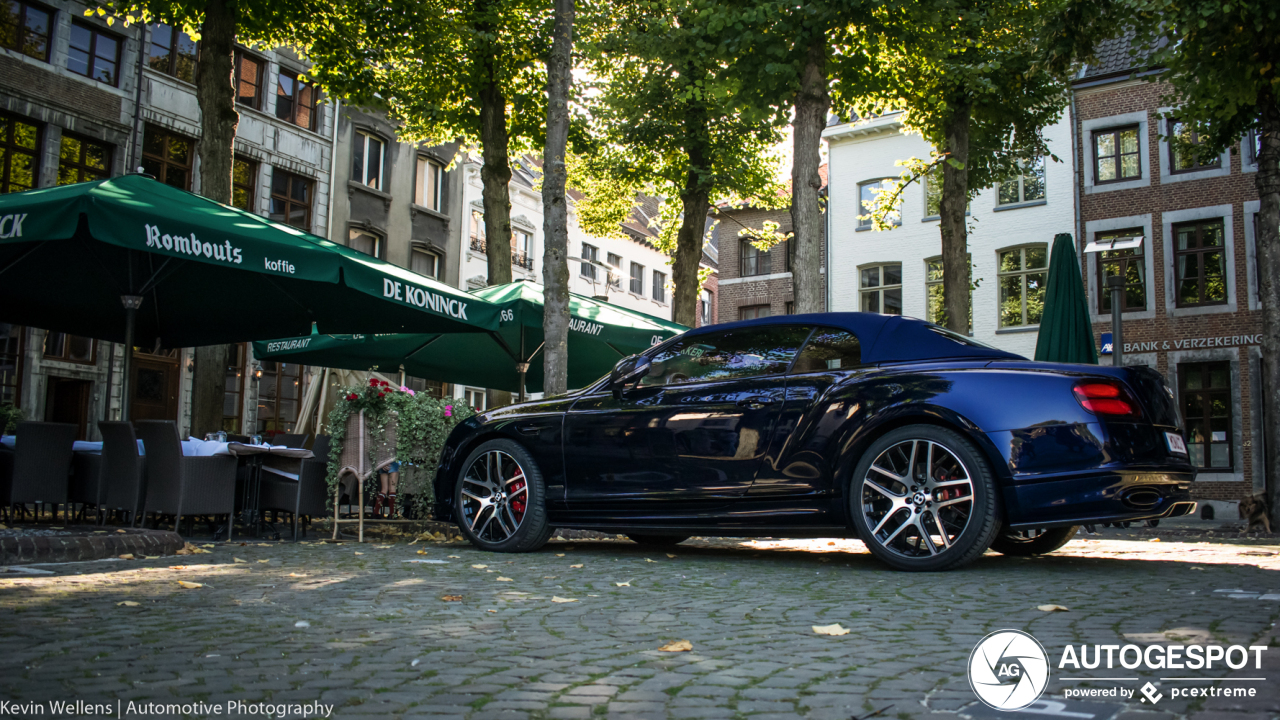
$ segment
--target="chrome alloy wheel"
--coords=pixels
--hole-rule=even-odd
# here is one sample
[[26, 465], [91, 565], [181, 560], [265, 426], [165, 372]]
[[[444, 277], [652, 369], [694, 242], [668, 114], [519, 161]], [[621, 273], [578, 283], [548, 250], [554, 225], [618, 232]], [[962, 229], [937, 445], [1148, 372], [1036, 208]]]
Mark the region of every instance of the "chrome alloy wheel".
[[886, 449], [871, 464], [861, 484], [860, 499], [866, 527], [871, 529], [873, 540], [889, 551], [910, 558], [935, 556], [950, 549], [967, 527], [974, 509], [974, 488], [970, 473], [954, 452], [938, 442], [922, 439], [908, 439]]
[[524, 520], [528, 507], [529, 491], [524, 469], [512, 455], [498, 450], [491, 450], [476, 458], [463, 475], [461, 489], [463, 517], [472, 536], [482, 541], [500, 544], [515, 534]]

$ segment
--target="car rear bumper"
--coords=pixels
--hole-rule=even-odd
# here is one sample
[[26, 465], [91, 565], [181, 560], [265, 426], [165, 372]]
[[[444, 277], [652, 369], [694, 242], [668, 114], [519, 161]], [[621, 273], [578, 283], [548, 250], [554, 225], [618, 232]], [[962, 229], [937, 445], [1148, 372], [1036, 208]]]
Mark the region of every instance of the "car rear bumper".
[[1006, 490], [1010, 527], [1017, 529], [1041, 528], [1132, 521], [1182, 516], [1195, 512], [1196, 504], [1190, 499], [1190, 484], [1194, 479], [1194, 474], [1177, 472], [1122, 472], [1084, 475], [1039, 482], [1016, 484]]

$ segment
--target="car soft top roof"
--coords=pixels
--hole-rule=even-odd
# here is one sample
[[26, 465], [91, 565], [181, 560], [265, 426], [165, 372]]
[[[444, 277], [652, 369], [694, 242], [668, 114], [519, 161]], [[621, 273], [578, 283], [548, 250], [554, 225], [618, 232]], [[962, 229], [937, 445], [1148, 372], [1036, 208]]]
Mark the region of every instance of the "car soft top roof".
[[916, 318], [861, 312], [833, 312], [777, 316], [707, 326], [689, 331], [680, 337], [693, 338], [701, 335], [739, 328], [797, 325], [834, 327], [848, 331], [858, 337], [862, 348], [862, 361], [867, 364], [961, 358], [984, 359], [1027, 359], [1019, 355], [991, 347], [957, 336], [952, 332]]

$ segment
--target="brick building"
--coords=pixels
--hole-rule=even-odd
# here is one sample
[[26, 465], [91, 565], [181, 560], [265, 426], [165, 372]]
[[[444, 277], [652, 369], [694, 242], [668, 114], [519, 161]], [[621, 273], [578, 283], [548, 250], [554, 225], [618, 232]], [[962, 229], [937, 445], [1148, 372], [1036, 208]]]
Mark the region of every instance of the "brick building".
[[[784, 241], [768, 251], [760, 251], [751, 244], [750, 238], [770, 221], [778, 224], [778, 232], [785, 235], [792, 231], [792, 223], [789, 208], [769, 210], [747, 205], [735, 207], [724, 206], [713, 209], [712, 216], [717, 222], [713, 232], [713, 241], [717, 251], [718, 271], [715, 291], [718, 295], [718, 322], [725, 322], [794, 313], [794, 289], [791, 265], [790, 241]], [[823, 259], [822, 276], [825, 285], [829, 255], [826, 241], [829, 217], [829, 212], [822, 225], [820, 255]], [[821, 191], [825, 198], [828, 167], [824, 164], [820, 169], [823, 185]], [[822, 297], [830, 297], [824, 286]]]
[[1140, 250], [1082, 255], [1082, 270], [1097, 334], [1111, 331], [1110, 293], [1100, 291], [1108, 275], [1121, 274], [1127, 278], [1123, 309], [1125, 365], [1147, 365], [1165, 374], [1184, 417], [1192, 460], [1200, 469], [1194, 493], [1221, 516], [1231, 502], [1263, 488], [1262, 448], [1258, 392], [1261, 323], [1255, 255], [1255, 218], [1259, 209], [1254, 177], [1257, 168], [1255, 138], [1247, 138], [1220, 157], [1198, 158], [1176, 152], [1164, 138], [1182, 131], [1165, 99], [1171, 89], [1132, 67], [1126, 39], [1101, 44], [1098, 63], [1084, 68], [1073, 83], [1079, 209], [1077, 234], [1088, 242], [1138, 234], [1146, 238]]

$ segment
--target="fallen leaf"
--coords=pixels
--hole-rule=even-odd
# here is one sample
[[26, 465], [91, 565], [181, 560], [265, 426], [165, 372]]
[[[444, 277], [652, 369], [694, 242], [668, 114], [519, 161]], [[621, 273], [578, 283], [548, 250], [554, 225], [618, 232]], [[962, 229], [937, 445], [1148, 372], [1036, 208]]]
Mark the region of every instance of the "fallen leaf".
[[501, 582], [512, 582], [514, 581], [510, 578], [499, 576], [496, 580], [496, 581]]
[[1043, 605], [1037, 606], [1038, 610], [1046, 612], [1061, 612], [1070, 610], [1067, 607], [1053, 604]]
[[217, 547], [213, 544], [204, 544], [200, 547], [207, 548], [212, 548]]
[[473, 564], [471, 567], [475, 569], [484, 569], [488, 567], [487, 565], [481, 564]]
[[296, 577], [300, 578], [302, 577], [306, 577], [308, 576], [304, 574], [300, 574], [295, 572], [296, 573], [291, 573], [287, 576], [290, 577]]
[[1161, 539], [1159, 538], [1153, 538], [1149, 539], [1149, 542], [1161, 542]]
[[266, 564], [270, 562], [270, 559], [263, 559], [256, 561], [260, 564]]
[[449, 555], [448, 557], [454, 559], [460, 559], [460, 556], [453, 555]]
[[262, 547], [272, 547], [272, 544], [268, 543], [258, 543], [257, 546]]
[[382, 545], [378, 546], [375, 546], [375, 549], [389, 549], [393, 547], [393, 545]]
[[203, 587], [203, 584], [199, 583], [192, 582], [179, 580], [178, 583], [181, 587], [189, 589], [195, 589]]
[[563, 598], [556, 596], [552, 596], [552, 602], [557, 603], [568, 603], [577, 602], [577, 599], [571, 598]]
[[555, 579], [558, 577], [556, 576], [543, 576], [543, 579]]
[[691, 642], [687, 640], [679, 640], [677, 641], [673, 641], [659, 648], [658, 651], [663, 652], [687, 652], [693, 649]]
[[1189, 570], [1198, 571], [1204, 571], [1205, 569], [1206, 568], [1196, 566], [1192, 566]]
[[427, 551], [423, 550], [418, 550], [416, 554], [420, 555], [424, 555], [427, 554]]
[[303, 620], [300, 620], [295, 623], [295, 628], [309, 628], [311, 624], [307, 621]]
[[169, 566], [169, 570], [185, 570], [189, 569], [189, 566], [183, 565], [178, 565], [176, 566]]
[[820, 635], [833, 636], [842, 636], [848, 634], [850, 630], [842, 627], [839, 623], [825, 626], [812, 626], [813, 632]]
[[495, 609], [488, 609], [487, 612], [491, 613], [495, 613], [498, 611]]
[[459, 602], [463, 600], [463, 596], [459, 595], [445, 595], [441, 597], [441, 601], [450, 602]]
[[122, 529], [117, 529], [117, 531], [115, 532], [123, 534], [127, 532], [126, 530]]
[[117, 606], [130, 607], [139, 607], [140, 603], [133, 601], [124, 601], [116, 603]]
[[615, 585], [619, 587], [630, 587], [630, 581], [627, 581], [623, 582], [615, 582]]
[[657, 562], [653, 560], [648, 558], [645, 558], [645, 561], [651, 563]]
[[668, 554], [665, 555], [669, 558], [676, 558], [677, 556], [678, 555], [668, 553]]
[[119, 559], [125, 560], [129, 560], [136, 559], [134, 555], [130, 553], [126, 553], [128, 554], [123, 554], [118, 556]]
[[565, 554], [563, 553], [558, 553], [554, 556], [559, 557], [565, 557]]
[[353, 555], [363, 555], [364, 553], [357, 551], [353, 553], [355, 554]]
[[570, 566], [570, 568], [575, 569], [579, 569], [584, 567], [584, 565], [582, 564], [575, 564]]
[[234, 564], [247, 564], [247, 561], [243, 559], [236, 557], [233, 556], [233, 560]]

